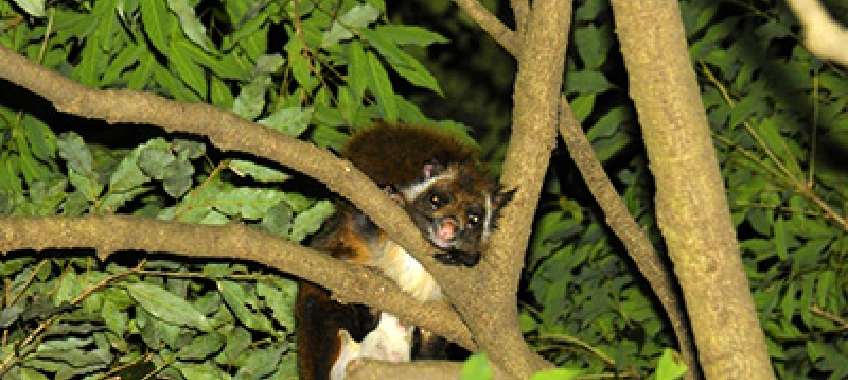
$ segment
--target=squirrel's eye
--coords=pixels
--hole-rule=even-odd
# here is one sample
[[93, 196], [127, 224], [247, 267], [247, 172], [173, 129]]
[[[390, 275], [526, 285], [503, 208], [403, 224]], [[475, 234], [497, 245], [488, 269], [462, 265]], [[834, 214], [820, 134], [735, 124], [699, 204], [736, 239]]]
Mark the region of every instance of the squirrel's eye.
[[434, 208], [438, 208], [442, 206], [443, 204], [443, 199], [437, 194], [430, 194], [429, 196], [429, 200], [430, 206]]
[[473, 226], [474, 225], [478, 225], [476, 224], [480, 223], [480, 217], [478, 214], [474, 213], [470, 213], [469, 215], [468, 213], [468, 224]]

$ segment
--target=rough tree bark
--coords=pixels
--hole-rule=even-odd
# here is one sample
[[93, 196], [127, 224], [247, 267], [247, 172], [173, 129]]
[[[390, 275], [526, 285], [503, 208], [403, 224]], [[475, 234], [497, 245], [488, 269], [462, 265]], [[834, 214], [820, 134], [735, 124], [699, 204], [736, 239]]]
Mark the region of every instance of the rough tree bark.
[[631, 96], [635, 103], [656, 186], [657, 220], [668, 247], [676, 276], [683, 290], [702, 366], [707, 379], [768, 379], [774, 377], [762, 332], [739, 254], [739, 250], [708, 125], [688, 51], [681, 16], [676, 2], [667, 0], [650, 0], [642, 1], [612, 0], [613, 9], [622, 51], [630, 78]]

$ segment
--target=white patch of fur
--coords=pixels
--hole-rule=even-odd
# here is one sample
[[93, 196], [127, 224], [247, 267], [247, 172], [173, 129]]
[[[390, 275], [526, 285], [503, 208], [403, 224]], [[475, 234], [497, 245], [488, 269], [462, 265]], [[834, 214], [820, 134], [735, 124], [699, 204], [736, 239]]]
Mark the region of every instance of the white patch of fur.
[[348, 366], [352, 360], [354, 360], [360, 357], [360, 345], [354, 341], [347, 330], [341, 329], [338, 332], [339, 339], [341, 340], [341, 345], [338, 357], [331, 369], [330, 374], [330, 380], [341, 380], [345, 379]]
[[433, 184], [439, 181], [447, 179], [447, 180], [454, 179], [456, 175], [454, 170], [448, 170], [443, 173], [437, 175], [426, 179], [423, 181], [399, 190], [404, 196], [408, 200], [412, 200], [416, 198], [422, 194]]
[[410, 256], [404, 248], [390, 241], [388, 241], [383, 252], [383, 257], [375, 258], [374, 264], [383, 271], [383, 273], [400, 286], [402, 290], [418, 300], [426, 301], [431, 300], [440, 300], [444, 298], [440, 287], [435, 280], [423, 267], [417, 260]]
[[481, 241], [488, 241], [492, 231], [492, 223], [493, 219], [494, 209], [492, 202], [492, 195], [484, 192], [483, 197], [485, 201], [485, 211], [484, 220], [481, 233]]
[[396, 363], [410, 361], [413, 327], [404, 326], [395, 316], [382, 311], [378, 326], [368, 334], [363, 340], [360, 346], [360, 357]]
[[397, 363], [410, 361], [413, 327], [404, 326], [394, 315], [383, 312], [380, 316], [379, 322], [375, 329], [366, 335], [362, 342], [358, 343], [354, 341], [347, 330], [342, 329], [338, 331], [341, 342], [341, 346], [338, 358], [331, 369], [330, 374], [331, 380], [345, 380], [348, 368], [352, 361], [362, 358]]

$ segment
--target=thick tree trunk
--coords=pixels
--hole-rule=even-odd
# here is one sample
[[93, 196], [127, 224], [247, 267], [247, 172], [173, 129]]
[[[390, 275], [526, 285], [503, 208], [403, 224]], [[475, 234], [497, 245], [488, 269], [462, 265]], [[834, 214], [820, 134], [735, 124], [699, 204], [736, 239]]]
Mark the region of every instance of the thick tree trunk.
[[681, 18], [676, 2], [667, 0], [648, 0], [642, 1], [612, 0], [613, 8], [622, 51], [631, 81], [630, 90], [637, 109], [657, 190], [656, 198], [658, 223], [667, 244], [678, 280], [683, 290], [702, 366], [707, 379], [766, 379], [775, 378], [739, 255], [739, 250], [709, 129], [696, 80], [689, 57]]

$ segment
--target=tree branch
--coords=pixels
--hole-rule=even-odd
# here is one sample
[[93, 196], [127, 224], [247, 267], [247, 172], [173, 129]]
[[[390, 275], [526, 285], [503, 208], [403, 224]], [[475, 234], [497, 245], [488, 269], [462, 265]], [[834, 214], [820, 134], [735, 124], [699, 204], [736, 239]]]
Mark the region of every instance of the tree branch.
[[844, 48], [848, 40], [848, 29], [841, 26], [834, 20], [818, 0], [787, 0], [789, 6], [798, 19], [803, 30], [804, 44], [812, 54], [826, 60], [831, 60], [848, 67], [848, 51]]
[[[279, 133], [225, 111], [203, 103], [180, 103], [147, 93], [129, 90], [97, 90], [78, 84], [48, 69], [31, 62], [8, 48], [0, 46], [0, 77], [27, 89], [51, 102], [58, 111], [87, 118], [101, 119], [111, 123], [151, 124], [159, 126], [169, 132], [184, 132], [208, 137], [212, 143], [223, 150], [240, 151], [261, 156], [308, 175], [325, 184], [328, 188], [345, 197], [364, 212], [396, 242], [405, 247], [441, 284], [454, 282], [454, 289], [469, 290], [467, 279], [482, 276], [475, 268], [441, 266], [433, 257], [438, 251], [424, 239], [420, 232], [412, 223], [408, 215], [365, 175], [359, 171], [349, 162], [311, 144]], [[446, 296], [452, 300], [451, 291], [445, 291]]]
[[82, 218], [31, 218], [9, 217], [0, 218], [0, 252], [31, 248], [37, 249], [56, 248], [94, 248], [103, 261], [116, 250], [135, 249], [151, 252], [166, 252], [198, 258], [248, 260], [260, 263], [320, 284], [333, 292], [334, 297], [343, 302], [363, 303], [387, 311], [412, 324], [430, 329], [467, 348], [473, 349], [475, 345], [468, 331], [456, 313], [447, 303], [435, 302], [421, 303], [403, 292], [389, 279], [365, 267], [350, 265], [319, 252], [281, 239], [259, 229], [236, 223], [223, 226], [194, 225], [121, 215], [107, 215]]
[[[528, 0], [510, 0], [511, 8], [512, 8], [516, 25], [516, 34], [520, 36], [525, 34], [526, 32], [527, 23], [530, 11], [530, 6]], [[517, 52], [509, 51], [515, 56], [517, 56]]]
[[476, 0], [454, 0], [458, 7], [467, 15], [476, 21], [481, 28], [485, 31], [500, 45], [514, 56], [518, 56], [520, 51], [519, 36], [505, 25], [502, 22], [480, 3]]
[[[455, 362], [435, 361], [418, 361], [403, 363], [393, 363], [380, 361], [362, 360], [352, 364], [347, 378], [351, 380], [382, 380], [386, 379], [403, 380], [417, 380], [421, 379], [436, 380], [454, 380], [458, 379], [462, 368], [462, 363]], [[492, 365], [493, 373], [492, 380], [506, 380], [511, 378], [506, 375], [498, 368]]]
[[[312, 144], [284, 135], [242, 118], [230, 112], [202, 103], [181, 103], [143, 92], [128, 90], [97, 90], [78, 84], [48, 69], [31, 62], [8, 48], [0, 46], [0, 77], [27, 89], [51, 102], [58, 111], [82, 117], [105, 120], [110, 123], [150, 124], [162, 127], [166, 132], [184, 132], [208, 137], [212, 143], [223, 150], [246, 152], [270, 159], [292, 169], [311, 176], [326, 185], [335, 192], [347, 198], [373, 219], [376, 224], [387, 231], [395, 241], [415, 252], [437, 253], [435, 249], [425, 241], [402, 208], [393, 202], [366, 176], [356, 169], [349, 161], [340, 159], [331, 153]], [[423, 259], [422, 263], [426, 266], [436, 261]], [[426, 255], [414, 253], [417, 257]]]
[[[684, 304], [674, 288], [675, 280], [643, 230], [636, 222], [622, 201], [598, 159], [579, 122], [574, 116], [566, 99], [561, 97], [560, 134], [564, 140], [569, 154], [575, 163], [590, 191], [605, 214], [605, 222], [622, 242], [641, 273], [648, 281], [667, 314], [674, 330], [682, 356], [690, 369], [698, 369], [695, 348], [686, 317]], [[691, 370], [691, 378], [696, 378], [697, 370]]]

